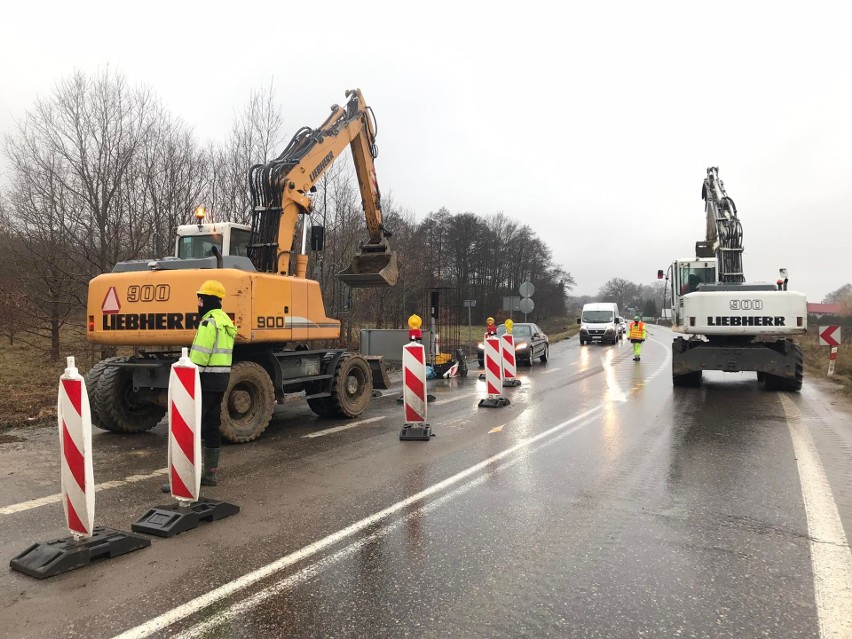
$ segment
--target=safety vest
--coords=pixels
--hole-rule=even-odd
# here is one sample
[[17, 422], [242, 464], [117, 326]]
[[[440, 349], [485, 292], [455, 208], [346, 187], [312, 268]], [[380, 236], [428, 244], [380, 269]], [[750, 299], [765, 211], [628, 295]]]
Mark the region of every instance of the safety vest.
[[646, 339], [646, 327], [643, 321], [638, 322], [634, 321], [630, 323], [628, 336], [630, 340], [637, 339]]
[[220, 309], [213, 309], [204, 315], [197, 332], [190, 351], [190, 360], [200, 367], [203, 388], [213, 385], [218, 390], [226, 390], [231, 368], [234, 340], [237, 330], [230, 318]]

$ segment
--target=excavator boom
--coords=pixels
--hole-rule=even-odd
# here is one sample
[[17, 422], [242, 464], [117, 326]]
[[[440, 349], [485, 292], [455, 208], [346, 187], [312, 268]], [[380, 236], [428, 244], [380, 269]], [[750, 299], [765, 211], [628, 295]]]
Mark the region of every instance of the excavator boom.
[[[335, 104], [325, 122], [317, 130], [304, 127], [297, 132], [279, 157], [267, 164], [251, 166], [249, 177], [253, 209], [251, 242], [248, 248], [249, 257], [259, 271], [288, 275], [294, 235], [299, 215], [309, 213], [312, 207], [309, 193], [315, 190], [316, 183], [349, 144], [352, 153], [359, 184], [369, 237], [354, 257], [351, 265], [339, 274], [340, 279], [352, 287], [382, 287], [394, 285], [398, 278], [397, 255], [390, 250], [386, 238], [391, 235], [382, 224], [381, 198], [376, 177], [374, 160], [377, 155], [375, 120], [360, 91], [356, 89], [345, 92], [348, 99], [345, 109]], [[305, 277], [307, 255], [296, 253], [296, 277]]]

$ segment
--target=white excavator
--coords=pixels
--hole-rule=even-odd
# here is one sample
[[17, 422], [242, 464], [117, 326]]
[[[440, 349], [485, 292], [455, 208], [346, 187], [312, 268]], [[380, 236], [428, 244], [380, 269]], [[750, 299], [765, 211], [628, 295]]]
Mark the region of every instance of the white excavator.
[[[695, 256], [674, 261], [668, 270], [666, 287], [671, 300], [672, 330], [683, 335], [674, 339], [672, 349], [672, 377], [674, 386], [700, 386], [704, 369], [736, 373], [753, 370], [769, 390], [799, 391], [803, 378], [803, 359], [801, 349], [792, 338], [807, 332], [807, 306], [805, 294], [787, 290], [787, 271], [782, 268], [777, 283], [746, 283], [742, 267], [743, 235], [736, 207], [718, 176], [718, 167], [709, 167], [702, 188], [706, 217], [706, 240], [697, 242]], [[662, 279], [664, 272], [659, 270], [658, 277]]]

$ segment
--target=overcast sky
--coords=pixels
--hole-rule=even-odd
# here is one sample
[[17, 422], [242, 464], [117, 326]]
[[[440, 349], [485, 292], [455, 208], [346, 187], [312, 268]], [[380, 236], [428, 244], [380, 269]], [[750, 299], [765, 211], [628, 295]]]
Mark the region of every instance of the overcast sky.
[[751, 281], [776, 281], [779, 266], [788, 268], [791, 286], [815, 302], [852, 279], [850, 200], [852, 190], [852, 10], [849, 2], [465, 2], [164, 2], [24, 2], [4, 3], [0, 29], [0, 132], [6, 135], [39, 95], [48, 95], [56, 82], [77, 70], [93, 74], [109, 65], [133, 83], [149, 85], [173, 114], [185, 120], [203, 140], [222, 140], [252, 91], [274, 84], [283, 110], [287, 137], [302, 125], [319, 126], [332, 103], [343, 103], [345, 88], [360, 87], [379, 120], [377, 174], [383, 193], [421, 217], [439, 208], [484, 215], [500, 211], [530, 226], [551, 246], [556, 261], [576, 277], [575, 294], [593, 294], [613, 276], [647, 284], [676, 257], [688, 257], [705, 232], [701, 185], [708, 166], [715, 165], [738, 209], [744, 230], [746, 278]]

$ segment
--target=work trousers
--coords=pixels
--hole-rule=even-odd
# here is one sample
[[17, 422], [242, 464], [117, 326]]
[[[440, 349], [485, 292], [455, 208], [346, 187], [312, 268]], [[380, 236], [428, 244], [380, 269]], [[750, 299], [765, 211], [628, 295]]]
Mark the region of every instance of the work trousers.
[[221, 434], [220, 430], [221, 420], [221, 406], [224, 395], [224, 391], [212, 391], [202, 390], [202, 404], [201, 427], [201, 433], [203, 445], [208, 448], [219, 448], [221, 445]]
[[633, 345], [633, 349], [634, 357], [640, 357], [641, 355], [641, 351], [642, 341], [638, 340], [631, 340]]

